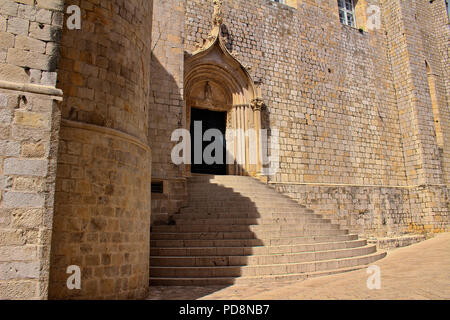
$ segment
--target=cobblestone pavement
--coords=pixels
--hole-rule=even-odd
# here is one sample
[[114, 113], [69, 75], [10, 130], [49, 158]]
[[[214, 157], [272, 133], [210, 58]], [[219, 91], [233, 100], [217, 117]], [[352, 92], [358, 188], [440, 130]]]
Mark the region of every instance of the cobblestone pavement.
[[450, 299], [450, 233], [444, 233], [434, 238], [411, 246], [390, 251], [387, 257], [375, 264], [381, 268], [381, 290], [368, 290], [366, 283], [369, 276], [364, 269], [347, 273], [295, 282], [289, 282], [267, 283], [251, 285], [246, 284], [223, 287], [151, 287], [149, 299], [185, 300], [203, 299], [216, 300], [269, 300], [274, 299], [278, 300], [343, 299]]

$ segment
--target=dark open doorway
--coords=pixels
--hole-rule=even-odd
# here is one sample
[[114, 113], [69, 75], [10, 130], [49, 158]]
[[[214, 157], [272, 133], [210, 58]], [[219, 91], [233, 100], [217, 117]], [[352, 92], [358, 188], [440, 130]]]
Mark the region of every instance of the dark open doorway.
[[[191, 172], [204, 174], [223, 175], [227, 175], [226, 160], [226, 144], [225, 140], [226, 122], [226, 112], [219, 112], [203, 109], [191, 108], [191, 126], [190, 128], [192, 140], [191, 149]], [[200, 142], [195, 140], [194, 131], [194, 123], [201, 121], [202, 123], [202, 138], [208, 129], [218, 129], [222, 134], [223, 159], [217, 163], [209, 164], [205, 163], [205, 159], [202, 158], [201, 163], [195, 163], [195, 144]], [[211, 144], [214, 141], [202, 141], [202, 154], [207, 146]], [[214, 157], [217, 155], [213, 151], [212, 156]]]

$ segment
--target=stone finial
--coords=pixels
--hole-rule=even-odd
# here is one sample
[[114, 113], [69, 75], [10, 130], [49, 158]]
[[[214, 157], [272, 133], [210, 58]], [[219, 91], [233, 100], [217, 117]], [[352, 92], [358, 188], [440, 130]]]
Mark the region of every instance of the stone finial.
[[212, 28], [209, 33], [207, 38], [195, 44], [195, 49], [194, 54], [205, 49], [219, 37], [220, 37], [220, 32], [223, 22], [223, 14], [222, 10], [223, 4], [223, 0], [212, 0], [214, 7], [212, 18]]
[[213, 0], [214, 8], [212, 19], [212, 23], [213, 27], [221, 26], [223, 22], [223, 14], [222, 10], [223, 4], [223, 0]]

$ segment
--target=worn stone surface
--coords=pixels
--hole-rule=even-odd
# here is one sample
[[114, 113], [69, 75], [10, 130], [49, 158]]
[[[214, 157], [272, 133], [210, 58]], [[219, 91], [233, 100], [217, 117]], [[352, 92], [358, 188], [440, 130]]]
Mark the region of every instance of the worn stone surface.
[[[81, 4], [82, 31], [64, 29], [61, 44], [61, 60], [58, 71], [58, 87], [65, 92], [62, 107], [62, 117], [70, 122], [63, 122], [59, 144], [58, 169], [56, 180], [55, 213], [53, 232], [49, 298], [54, 299], [138, 299], [146, 296], [149, 284], [150, 186], [151, 156], [148, 140], [149, 95], [152, 13], [152, 1], [144, 0], [97, 1], [89, 0]], [[69, 291], [66, 285], [67, 276], [66, 269], [71, 265], [80, 266], [82, 274], [82, 289]], [[43, 81], [49, 81], [53, 77], [42, 73]], [[79, 1], [66, 1], [66, 6], [79, 4]]]
[[366, 284], [369, 276], [364, 269], [347, 273], [295, 282], [264, 283], [249, 285], [236, 285], [224, 288], [219, 286], [211, 287], [193, 287], [189, 288], [177, 287], [156, 287], [152, 288], [148, 299], [155, 300], [161, 299], [170, 300], [217, 300], [283, 300], [287, 299], [296, 300], [379, 300], [433, 300], [450, 299], [450, 285], [448, 277], [450, 262], [448, 253], [450, 241], [450, 235], [446, 233], [421, 243], [389, 252], [386, 258], [374, 264], [380, 267], [381, 275], [381, 290], [369, 290]]
[[[149, 273], [150, 187], [150, 157], [148, 147], [122, 137], [116, 137], [103, 130], [98, 131], [90, 126], [75, 128], [62, 124], [55, 201], [55, 215], [53, 229], [49, 298], [56, 299], [138, 299], [147, 295]], [[81, 268], [82, 290], [68, 290], [66, 285], [67, 277], [67, 266], [76, 265]]]
[[[328, 214], [351, 230], [373, 236], [400, 235], [406, 232], [440, 232], [448, 229], [448, 131], [448, 53], [443, 49], [448, 41], [448, 19], [443, 2], [413, 1], [387, 0], [358, 1], [356, 8], [357, 29], [343, 25], [339, 22], [337, 1], [292, 1], [285, 5], [268, 0], [252, 1], [230, 0], [223, 3], [223, 34], [229, 50], [249, 71], [254, 80], [261, 82], [262, 97], [266, 106], [262, 121], [266, 129], [279, 129], [279, 153], [280, 167], [277, 174], [269, 178], [276, 188], [320, 213]], [[152, 66], [159, 77], [152, 82], [153, 97], [150, 120], [150, 142], [156, 155], [152, 175], [170, 185], [180, 175], [168, 160], [173, 143], [169, 131], [182, 126], [187, 113], [170, 94], [183, 88], [183, 65], [177, 50], [182, 43], [187, 57], [206, 40], [211, 29], [212, 3], [196, 0], [191, 0], [184, 3], [180, 1], [166, 1], [158, 7], [171, 15], [158, 15], [153, 31], [154, 53]], [[152, 208], [162, 216], [174, 213], [184, 204], [182, 184], [178, 182], [179, 187], [154, 198]], [[369, 30], [366, 8], [374, 4], [381, 9], [381, 29]], [[184, 9], [184, 25], [175, 21]], [[159, 83], [164, 78], [164, 90]], [[443, 30], [438, 36], [436, 29]]]
[[[58, 87], [65, 92], [65, 99], [62, 105], [62, 116], [66, 119], [113, 128], [147, 141], [148, 130], [150, 66], [149, 60], [151, 52], [152, 2], [147, 0], [125, 1], [100, 1], [91, 0], [85, 2], [81, 8], [82, 20], [82, 31], [63, 29], [61, 48], [61, 60], [58, 73]], [[79, 4], [79, 1], [67, 0], [66, 5]]]
[[[60, 98], [40, 94], [5, 89], [3, 82], [13, 83], [18, 88], [30, 83], [47, 85], [53, 87], [57, 83], [48, 81], [41, 83], [41, 72], [54, 71], [59, 54], [58, 50], [46, 51], [46, 47], [56, 47], [61, 27], [54, 22], [56, 16], [62, 16], [62, 0], [46, 1], [23, 1], [1, 0], [0, 6], [0, 169], [0, 299], [47, 299], [48, 287], [50, 251], [50, 238], [52, 225], [54, 190], [56, 170], [56, 151], [58, 146], [59, 110], [56, 100]], [[34, 32], [36, 28], [46, 30], [50, 28], [53, 32], [44, 38]], [[35, 22], [38, 15], [39, 25]]]
[[1, 101], [0, 118], [0, 209], [2, 218], [0, 220], [0, 249], [2, 258], [0, 262], [0, 286], [5, 289], [0, 291], [0, 298], [39, 299], [47, 297], [49, 265], [50, 239], [49, 235], [52, 228], [53, 205], [56, 164], [57, 135], [59, 128], [59, 114], [57, 105], [52, 99], [38, 95], [21, 92], [0, 90]]
[[[53, 249], [52, 298], [132, 298], [144, 296], [149, 284], [144, 281], [148, 267], [148, 236], [151, 229], [143, 230], [153, 210], [155, 224], [165, 223], [186, 204], [187, 188], [184, 169], [170, 160], [172, 130], [188, 126], [186, 98], [185, 59], [207, 41], [211, 31], [212, 1], [183, 0], [85, 0], [0, 0], [0, 253], [0, 298], [43, 299], [48, 297], [50, 248], [51, 238], [62, 240]], [[336, 0], [288, 0], [286, 5], [269, 0], [225, 0], [223, 6], [223, 24], [221, 32], [227, 48], [261, 89], [263, 128], [269, 129], [269, 141], [279, 139], [280, 171], [266, 180], [275, 188], [354, 232], [373, 237], [394, 237], [409, 233], [427, 234], [449, 231], [450, 115], [448, 105], [450, 90], [448, 45], [450, 30], [444, 1], [410, 0], [360, 0], [355, 7], [357, 29], [340, 24]], [[66, 293], [63, 284], [68, 261], [87, 268], [87, 285], [81, 293]], [[81, 6], [82, 30], [64, 30], [64, 8], [72, 4]], [[369, 30], [367, 8], [371, 4], [381, 8], [381, 29]], [[65, 127], [63, 140], [58, 137], [60, 110], [64, 119], [97, 127]], [[163, 184], [163, 193], [150, 199], [150, 176]], [[62, 105], [58, 107], [59, 93], [50, 97], [47, 90], [57, 87], [64, 92]], [[25, 88], [35, 93], [11, 90]]]

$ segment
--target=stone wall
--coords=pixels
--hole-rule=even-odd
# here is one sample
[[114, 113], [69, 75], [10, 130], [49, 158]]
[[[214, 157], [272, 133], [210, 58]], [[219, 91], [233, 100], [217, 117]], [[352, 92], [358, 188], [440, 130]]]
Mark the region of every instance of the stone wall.
[[[146, 297], [148, 288], [149, 270], [150, 210], [150, 170], [149, 147], [136, 139], [112, 129], [64, 120], [61, 128], [56, 190], [54, 229], [52, 247], [50, 299], [137, 299]], [[66, 267], [73, 265], [81, 267], [81, 290], [68, 290], [66, 284], [68, 276]]]
[[433, 42], [427, 46], [427, 50], [434, 52], [433, 67], [432, 71], [437, 83], [439, 110], [439, 118], [442, 137], [441, 153], [442, 153], [441, 159], [444, 172], [444, 177], [447, 187], [450, 182], [450, 111], [448, 106], [450, 105], [450, 73], [449, 69], [450, 61], [448, 46], [450, 41], [450, 29], [449, 25], [450, 21], [446, 9], [445, 1], [434, 1], [432, 5], [432, 11], [426, 16], [427, 21], [434, 21], [433, 25], [427, 23], [423, 26], [428, 28], [427, 32], [427, 36], [433, 38]]
[[273, 185], [277, 190], [297, 200], [302, 204], [315, 211], [316, 213], [331, 217], [333, 221], [348, 229], [353, 233], [362, 235], [378, 237], [394, 236], [403, 233], [410, 228], [414, 228], [413, 219], [414, 215], [410, 208], [409, 201], [409, 189], [402, 187], [385, 187], [349, 185], [324, 185], [278, 184], [274, 182]]
[[[53, 231], [50, 282], [50, 299], [144, 298], [148, 290], [150, 211], [150, 200], [151, 154], [148, 145], [148, 133], [152, 12], [153, 5], [151, 0], [89, 0], [81, 2], [82, 30], [64, 30], [62, 37], [61, 54], [58, 75], [58, 87], [64, 91], [65, 97], [62, 107], [62, 123], [55, 198], [55, 221]], [[65, 284], [69, 275], [65, 272], [71, 264], [81, 267], [81, 290], [69, 290]], [[78, 1], [67, 1], [66, 5], [81, 3]]]
[[46, 299], [48, 295], [49, 264], [56, 168], [60, 114], [57, 101], [61, 100], [62, 91], [55, 89], [60, 31], [63, 23], [62, 0], [23, 0], [19, 1], [1, 0], [0, 5], [0, 299]]
[[[413, 231], [429, 231], [440, 232], [448, 229], [449, 215], [448, 188], [445, 184], [445, 174], [447, 146], [444, 142], [448, 141], [448, 107], [445, 108], [446, 94], [442, 87], [442, 78], [438, 39], [435, 36], [434, 27], [429, 23], [437, 7], [426, 1], [419, 0], [408, 2], [398, 1], [386, 1], [384, 7], [384, 16], [396, 91], [399, 114], [399, 123], [401, 128], [407, 180], [410, 187], [410, 203], [412, 215]], [[433, 78], [435, 92], [431, 92], [430, 81], [430, 76]], [[442, 9], [441, 14], [447, 14]], [[429, 66], [432, 71], [430, 75]]]
[[[395, 107], [395, 97], [385, 40], [382, 32], [364, 33], [341, 24], [337, 16], [337, 1], [306, 1], [298, 4], [299, 10], [267, 0], [247, 2], [235, 0], [224, 3], [225, 23], [229, 29], [230, 47], [245, 66], [249, 67], [255, 80], [262, 80], [263, 98], [267, 105], [268, 128], [280, 130], [280, 154], [281, 170], [272, 180], [280, 182], [383, 184], [401, 185], [406, 183], [401, 144], [401, 136], [398, 126], [398, 113]], [[204, 6], [202, 1], [188, 1], [186, 33], [186, 50], [191, 50], [196, 42], [207, 36], [211, 7]]]
[[[398, 211], [381, 209], [377, 214], [369, 207], [361, 208], [381, 222], [386, 214], [393, 224], [381, 228], [379, 233], [405, 232], [409, 223], [398, 224], [398, 216], [408, 216], [409, 222], [420, 221], [424, 214], [434, 221], [427, 229], [442, 230], [442, 223], [436, 221], [448, 215], [448, 204], [446, 200], [445, 172], [448, 165], [448, 116], [445, 69], [444, 49], [448, 39], [448, 28], [442, 17], [446, 18], [443, 5], [420, 0], [411, 3], [397, 0], [388, 1], [374, 0], [356, 2], [358, 29], [342, 25], [339, 21], [337, 1], [290, 1], [287, 6], [268, 0], [245, 1], [231, 0], [224, 2], [224, 30], [228, 48], [249, 70], [254, 80], [262, 82], [262, 95], [267, 108], [263, 116], [266, 129], [279, 129], [280, 153], [280, 171], [269, 179], [281, 189], [296, 189], [299, 184], [311, 188], [294, 193], [315, 195], [316, 187], [352, 189], [351, 198], [364, 192], [385, 195]], [[180, 177], [184, 174], [170, 163], [171, 132], [183, 124], [183, 104], [171, 98], [167, 88], [175, 88], [177, 93], [183, 85], [180, 76], [184, 67], [178, 55], [183, 32], [177, 18], [185, 11], [184, 30], [184, 50], [189, 54], [209, 35], [213, 4], [198, 0], [188, 0], [184, 9], [180, 1], [168, 1], [159, 6], [160, 14], [155, 15], [153, 69], [161, 75], [152, 87], [154, 102], [151, 107], [158, 115], [150, 119], [151, 143], [158, 155], [153, 170], [153, 175], [165, 181], [167, 185], [178, 187], [165, 189], [164, 194], [155, 196], [152, 206], [157, 213], [174, 213], [183, 203], [182, 187], [174, 177]], [[434, 115], [425, 62], [431, 65], [436, 75], [436, 85], [439, 119]], [[430, 186], [429, 194], [436, 194], [434, 188], [441, 187], [433, 209], [424, 203], [418, 207], [419, 191], [423, 184]], [[381, 8], [381, 29], [369, 30], [367, 8], [372, 4]], [[347, 213], [346, 221], [360, 221], [360, 213], [346, 206], [328, 208], [328, 203], [321, 211]], [[440, 27], [444, 36], [439, 36], [432, 31]], [[372, 224], [367, 224], [362, 230], [375, 230]], [[436, 135], [441, 134], [443, 143], [439, 146]], [[321, 203], [325, 193], [314, 201]], [[378, 199], [382, 204], [386, 198], [382, 196]], [[170, 29], [161, 27], [170, 23]], [[410, 204], [410, 191], [414, 208]]]
[[[82, 8], [82, 30], [61, 30], [64, 24], [64, 0], [0, 0], [0, 299], [141, 298], [147, 294], [151, 209], [162, 221], [182, 207], [187, 193], [183, 169], [172, 164], [169, 154], [175, 143], [169, 140], [174, 129], [186, 127], [184, 95], [184, 57], [208, 36], [213, 7], [209, 0], [153, 0], [120, 0], [67, 0], [65, 5], [77, 4]], [[227, 46], [261, 85], [262, 97], [266, 105], [263, 115], [264, 125], [274, 138], [277, 131], [280, 144], [280, 169], [268, 182], [278, 190], [358, 233], [380, 237], [412, 232], [440, 232], [448, 230], [449, 213], [450, 131], [448, 53], [449, 30], [444, 1], [410, 0], [361, 0], [357, 1], [358, 29], [341, 25], [336, 0], [290, 0], [284, 5], [268, 0], [226, 0], [223, 9]], [[382, 29], [367, 31], [365, 8], [372, 4], [381, 6]], [[82, 290], [69, 291], [66, 286], [68, 265], [82, 267]], [[151, 203], [151, 177], [164, 183], [164, 191]]]
[[[386, 39], [383, 30], [365, 32], [340, 24], [338, 16], [337, 1], [297, 1], [297, 9], [265, 0], [248, 2], [236, 0], [226, 2], [224, 9], [225, 22], [229, 32], [229, 47], [250, 71], [254, 79], [262, 81], [262, 94], [267, 107], [264, 115], [266, 128], [279, 130], [280, 154], [280, 171], [269, 179], [274, 187], [320, 213], [329, 215], [354, 232], [363, 233], [390, 233], [406, 227], [407, 223], [399, 224], [398, 220], [405, 221], [410, 214], [408, 203], [404, 195], [408, 191], [389, 187], [401, 187], [407, 185], [402, 149], [402, 137], [398, 122], [398, 114]], [[212, 9], [202, 5], [202, 1], [188, 1], [186, 30], [187, 50], [207, 36], [208, 20]], [[368, 1], [366, 4], [380, 4], [376, 1]]]
[[[263, 98], [267, 106], [265, 113], [266, 128], [279, 130], [280, 152], [280, 171], [269, 180], [280, 190], [284, 190], [303, 204], [310, 205], [319, 212], [328, 213], [347, 223], [347, 227], [369, 234], [395, 234], [419, 229], [439, 232], [448, 228], [448, 211], [447, 188], [444, 184], [433, 114], [425, 64], [427, 58], [440, 70], [440, 53], [436, 53], [437, 41], [431, 35], [431, 27], [425, 27], [438, 10], [427, 1], [418, 0], [411, 4], [405, 1], [358, 1], [358, 14], [363, 13], [369, 4], [381, 7], [382, 26], [379, 30], [368, 31], [366, 25], [360, 25], [365, 31], [342, 25], [339, 21], [337, 1], [296, 1], [296, 8], [265, 0], [249, 1], [231, 0], [224, 2], [224, 22], [227, 28], [228, 47], [249, 70], [256, 81], [261, 81]], [[212, 7], [199, 0], [191, 0], [186, 3], [185, 50], [189, 52], [209, 34]], [[446, 93], [440, 89], [441, 102], [445, 102]], [[361, 24], [367, 21], [367, 17], [356, 17]], [[442, 124], [442, 131], [447, 135], [448, 125]], [[330, 189], [338, 191], [328, 195]], [[417, 222], [422, 226], [412, 228]]]

